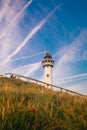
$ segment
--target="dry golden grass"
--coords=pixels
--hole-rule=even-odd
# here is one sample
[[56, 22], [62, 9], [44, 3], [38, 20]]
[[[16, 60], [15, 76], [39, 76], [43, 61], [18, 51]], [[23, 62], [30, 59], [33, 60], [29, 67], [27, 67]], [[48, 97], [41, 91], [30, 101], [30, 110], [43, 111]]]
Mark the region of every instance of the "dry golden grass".
[[79, 130], [87, 130], [87, 99], [82, 97], [78, 96], [71, 95], [67, 93], [50, 90], [43, 87], [39, 85], [37, 85], [33, 83], [29, 83], [22, 81], [18, 79], [12, 78], [0, 78], [0, 129], [3, 130], [74, 130], [72, 129]]

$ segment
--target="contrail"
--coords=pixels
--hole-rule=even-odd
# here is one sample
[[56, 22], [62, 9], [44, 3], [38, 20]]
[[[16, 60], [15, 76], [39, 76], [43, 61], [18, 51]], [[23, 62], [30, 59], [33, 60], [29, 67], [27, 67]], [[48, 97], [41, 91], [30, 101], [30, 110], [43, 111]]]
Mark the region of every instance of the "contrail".
[[13, 31], [14, 26], [17, 24], [16, 20], [18, 20], [18, 19], [27, 7], [31, 4], [33, 0], [30, 0], [21, 10], [14, 18], [8, 25], [9, 26], [5, 29], [7, 30], [3, 30], [5, 31], [1, 33], [3, 34], [0, 34], [0, 39], [5, 36], [9, 31], [10, 33], [12, 29]]
[[34, 73], [37, 69], [38, 70], [41, 64], [41, 62], [40, 62], [33, 64], [33, 67], [29, 70], [28, 70], [26, 74], [25, 72], [25, 76], [27, 76]]
[[18, 46], [16, 50], [6, 58], [2, 64], [3, 65], [4, 65], [15, 55], [25, 46], [28, 41], [29, 40], [30, 40], [37, 31], [40, 30], [40, 29], [48, 20], [53, 14], [60, 6], [61, 5], [57, 5], [51, 12], [51, 13], [46, 16], [39, 24], [35, 26], [36, 27], [32, 29], [32, 30], [27, 36], [22, 43]]
[[58, 81], [58, 83], [61, 82], [66, 82], [67, 80], [71, 80], [75, 78], [79, 78], [87, 76], [87, 73], [83, 73], [83, 74], [76, 75], [65, 78]]
[[29, 74], [37, 70], [40, 66], [41, 62], [40, 61], [33, 64], [24, 65], [19, 67], [17, 67], [17, 68], [12, 70], [12, 73], [23, 73], [21, 74], [25, 75]]
[[39, 52], [39, 53], [31, 55], [32, 56], [25, 56], [18, 58], [17, 58], [10, 60], [10, 62], [17, 61], [29, 58], [42, 54], [44, 54], [44, 52]]

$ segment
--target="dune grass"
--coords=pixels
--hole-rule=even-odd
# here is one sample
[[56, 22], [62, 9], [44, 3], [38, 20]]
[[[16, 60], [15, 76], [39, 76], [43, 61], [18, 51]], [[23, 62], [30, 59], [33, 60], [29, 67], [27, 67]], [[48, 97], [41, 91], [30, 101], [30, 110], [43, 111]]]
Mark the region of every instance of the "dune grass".
[[0, 78], [0, 130], [87, 130], [87, 98], [84, 98], [79, 96], [71, 95], [67, 93], [50, 90], [43, 87], [39, 85], [37, 85], [33, 83], [28, 83], [24, 81], [18, 80], [20, 79], [10, 78]]

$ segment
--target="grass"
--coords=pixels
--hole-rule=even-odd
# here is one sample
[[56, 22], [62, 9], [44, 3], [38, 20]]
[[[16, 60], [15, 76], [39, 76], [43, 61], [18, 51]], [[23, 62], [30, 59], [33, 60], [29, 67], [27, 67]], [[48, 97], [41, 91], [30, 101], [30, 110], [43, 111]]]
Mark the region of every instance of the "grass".
[[34, 84], [35, 83], [29, 83], [22, 81], [18, 79], [12, 78], [0, 78], [0, 130], [87, 130], [87, 98], [84, 98], [79, 96], [71, 95], [67, 93], [60, 92], [47, 89], [42, 87], [42, 86]]

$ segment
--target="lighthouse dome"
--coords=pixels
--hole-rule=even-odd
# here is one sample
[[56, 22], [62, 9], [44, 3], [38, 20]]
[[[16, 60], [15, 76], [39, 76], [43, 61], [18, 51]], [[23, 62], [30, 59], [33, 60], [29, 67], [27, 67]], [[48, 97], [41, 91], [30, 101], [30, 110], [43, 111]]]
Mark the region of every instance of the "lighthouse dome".
[[47, 52], [44, 57], [44, 59], [52, 59], [52, 57], [50, 53], [48, 52]]

